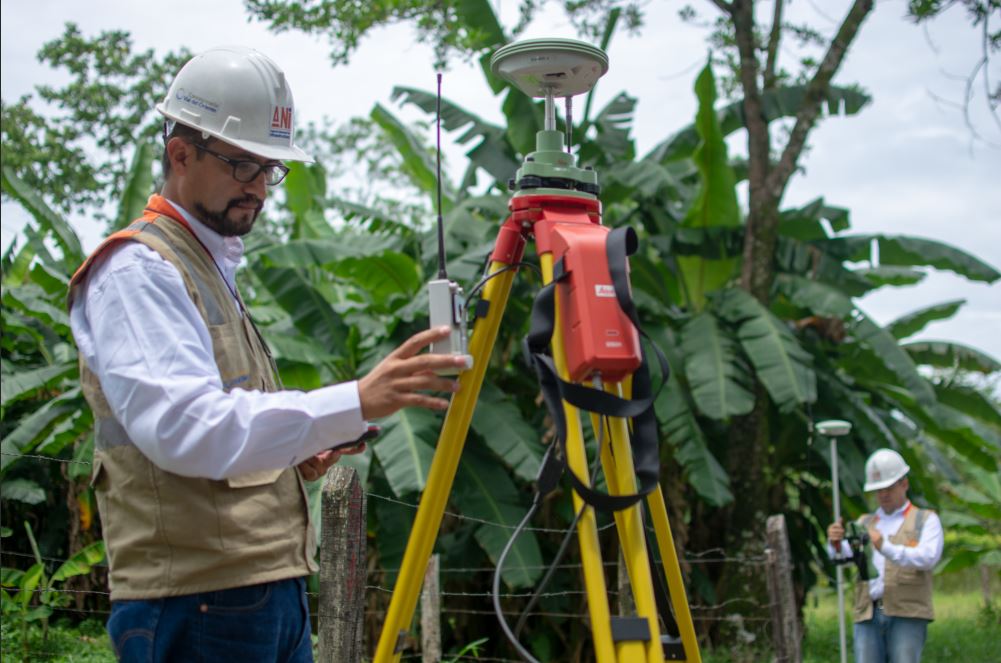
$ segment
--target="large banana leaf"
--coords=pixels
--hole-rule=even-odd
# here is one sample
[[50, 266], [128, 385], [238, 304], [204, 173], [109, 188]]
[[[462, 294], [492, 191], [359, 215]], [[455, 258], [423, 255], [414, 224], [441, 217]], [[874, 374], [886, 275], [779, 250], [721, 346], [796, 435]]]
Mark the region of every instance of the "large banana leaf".
[[76, 387], [50, 400], [29, 415], [19, 420], [16, 427], [0, 442], [0, 475], [23, 454], [32, 452], [58, 423], [75, 414], [84, 406], [80, 388]]
[[991, 426], [1001, 435], [1001, 411], [996, 404], [979, 391], [958, 385], [952, 384], [935, 384], [935, 391], [939, 402]]
[[960, 343], [940, 341], [906, 343], [902, 346], [905, 350], [917, 364], [940, 368], [957, 369], [980, 372], [986, 374], [1001, 371], [1001, 363], [992, 357], [980, 351]]
[[[596, 116], [592, 125], [596, 131], [593, 139], [583, 141], [579, 154], [581, 163], [591, 164], [604, 169], [615, 163], [632, 163], [635, 156], [635, 147], [630, 135], [637, 99], [623, 92], [614, 97]], [[574, 143], [586, 137], [581, 136], [574, 139]]]
[[378, 477], [373, 482], [372, 492], [369, 504], [378, 526], [375, 544], [379, 557], [379, 567], [384, 573], [384, 583], [380, 584], [388, 589], [394, 585], [401, 565], [408, 538], [411, 533], [416, 507], [419, 497], [417, 492], [399, 496], [399, 502], [386, 498], [391, 492], [384, 478]]
[[[709, 449], [708, 442], [696, 418], [677, 372], [672, 370], [665, 385], [655, 401], [655, 413], [668, 442], [676, 449], [675, 458], [685, 470], [688, 483], [693, 487], [700, 497], [713, 506], [723, 506], [733, 500], [728, 475]], [[653, 332], [654, 337], [672, 365], [679, 368], [682, 364], [681, 357], [677, 352], [673, 334], [667, 327]]]
[[383, 421], [383, 432], [373, 445], [374, 452], [380, 463], [394, 494], [399, 497], [409, 493], [424, 491], [426, 484], [427, 476], [441, 424], [440, 416], [421, 408], [405, 408]]
[[842, 382], [833, 370], [827, 371], [818, 371], [817, 375], [822, 387], [826, 392], [823, 398], [829, 398], [832, 402], [837, 403], [840, 416], [849, 418], [863, 433], [862, 438], [870, 442], [874, 448], [881, 446], [887, 446], [892, 447], [897, 445], [897, 440], [892, 431], [885, 423], [882, 416], [866, 399], [864, 392], [859, 392]]
[[828, 235], [822, 221], [827, 221], [836, 233], [850, 228], [849, 211], [844, 208], [825, 205], [823, 197], [814, 200], [800, 208], [787, 210], [783, 210], [780, 215], [779, 233], [784, 236], [803, 241], [826, 239]]
[[918, 373], [916, 365], [911, 358], [898, 344], [895, 338], [869, 318], [860, 312], [860, 317], [854, 325], [854, 332], [858, 341], [870, 347], [876, 354], [886, 367], [892, 370], [902, 382], [917, 398], [920, 403], [927, 406], [933, 405], [936, 401], [934, 392], [928, 380]]
[[413, 237], [417, 231], [409, 225], [400, 221], [396, 215], [386, 211], [345, 200], [335, 196], [329, 196], [324, 203], [326, 207], [339, 211], [343, 216], [344, 221], [353, 222], [356, 226], [368, 229], [372, 239], [379, 238], [385, 235], [391, 235], [399, 237], [401, 242]]
[[878, 261], [880, 265], [909, 267], [920, 266], [927, 266], [942, 270], [951, 271], [970, 280], [994, 283], [1001, 275], [996, 269], [970, 254], [943, 242], [922, 238], [899, 235], [878, 235], [845, 236], [830, 240], [829, 245], [843, 244], [845, 248], [845, 258], [854, 262], [868, 261], [873, 263], [872, 247], [874, 240], [878, 247]]
[[356, 285], [365, 294], [375, 310], [391, 313], [408, 301], [412, 301], [417, 292], [423, 289], [423, 277], [419, 266], [414, 259], [403, 253], [388, 251], [376, 256], [370, 256], [366, 258], [349, 258], [340, 262], [334, 270], [337, 275]]
[[140, 217], [154, 188], [152, 166], [156, 151], [152, 142], [148, 140], [143, 140], [138, 143], [129, 169], [127, 173], [122, 194], [120, 198], [114, 227], [118, 229], [126, 227], [130, 222]]
[[877, 267], [861, 268], [854, 270], [856, 274], [864, 278], [876, 287], [891, 286], [905, 286], [917, 284], [927, 276], [924, 271], [906, 267], [888, 266], [879, 266]]
[[[380, 104], [376, 104], [369, 116], [379, 125], [396, 148], [403, 160], [402, 168], [415, 186], [429, 195], [434, 204], [434, 195], [437, 189], [437, 178], [435, 161], [422, 142], [399, 120]], [[442, 213], [452, 206], [450, 190], [443, 178], [442, 185]]]
[[[455, 140], [464, 145], [476, 139], [480, 139], [466, 154], [472, 165], [482, 168], [496, 180], [504, 182], [513, 175], [520, 164], [516, 158], [514, 150], [507, 140], [505, 129], [487, 122], [444, 98], [441, 101], [442, 126], [445, 131], [457, 131], [465, 127], [469, 127]], [[434, 114], [436, 107], [436, 95], [408, 87], [394, 87], [392, 95], [393, 100], [400, 99], [400, 103], [412, 103], [427, 113]]]
[[812, 367], [812, 356], [802, 348], [786, 324], [775, 316], [754, 298], [741, 289], [733, 288], [725, 291], [719, 298], [717, 310], [722, 317], [738, 327], [738, 336], [745, 353], [755, 368], [757, 377], [761, 381], [780, 410], [787, 411], [799, 405], [815, 402], [817, 395], [815, 374]]
[[863, 296], [874, 288], [871, 281], [846, 268], [841, 260], [830, 255], [818, 247], [824, 247], [825, 243], [805, 242], [781, 236], [777, 240], [775, 259], [779, 271], [802, 275], [833, 286], [842, 293], [854, 297]]
[[[703, 230], [720, 227], [738, 227], [741, 221], [736, 195], [736, 180], [728, 161], [726, 144], [714, 110], [716, 88], [711, 66], [707, 64], [696, 80], [695, 89], [699, 104], [695, 126], [700, 140], [692, 157], [698, 168], [700, 185], [694, 202], [682, 222], [683, 227]], [[715, 260], [681, 257], [678, 262], [690, 306], [697, 311], [703, 308], [706, 294], [725, 285], [732, 276], [736, 263], [735, 259]]]
[[24, 478], [16, 478], [3, 481], [0, 485], [0, 499], [5, 501], [12, 500], [22, 502], [26, 504], [35, 505], [45, 502], [47, 497], [45, 489], [41, 487], [38, 483], [32, 480]]
[[696, 407], [705, 415], [718, 420], [726, 420], [732, 416], [747, 414], [753, 409], [754, 399], [751, 389], [751, 377], [738, 353], [736, 343], [720, 326], [712, 313], [705, 311], [692, 318], [683, 328], [681, 333], [685, 372]]
[[327, 221], [324, 215], [324, 203], [326, 196], [327, 173], [321, 164], [307, 164], [300, 162], [293, 162], [283, 185], [286, 198], [285, 206], [294, 216], [291, 235], [292, 240], [301, 239], [332, 238], [337, 233]]
[[314, 266], [329, 266], [346, 259], [357, 258], [369, 258], [399, 247], [401, 243], [399, 238], [389, 235], [376, 235], [344, 231], [328, 239], [307, 239], [291, 240], [282, 244], [274, 244], [254, 252], [267, 267], [302, 268]]
[[40, 285], [28, 282], [20, 286], [5, 289], [2, 296], [4, 306], [18, 311], [27, 317], [36, 320], [62, 338], [66, 339], [70, 338], [69, 316], [66, 310], [61, 306], [54, 305], [51, 298]]
[[909, 391], [896, 387], [885, 387], [883, 391], [884, 396], [892, 399], [902, 412], [919, 424], [922, 432], [952, 448], [966, 459], [980, 467], [990, 471], [998, 471], [998, 453], [1001, 448], [1001, 442], [993, 432], [985, 434], [984, 429], [971, 418], [949, 406], [939, 403], [935, 403], [929, 407], [918, 402]]
[[967, 300], [957, 299], [945, 303], [928, 306], [905, 315], [898, 318], [886, 326], [887, 331], [897, 339], [903, 339], [912, 336], [920, 331], [932, 321], [951, 318]]
[[492, 384], [486, 382], [481, 389], [472, 421], [472, 427], [484, 440], [489, 448], [520, 478], [525, 481], [534, 481], [540, 467], [543, 449], [539, 440], [540, 433], [525, 422], [513, 399]]
[[[802, 85], [779, 87], [762, 93], [762, 113], [768, 122], [785, 117], [794, 117], [803, 104], [807, 87]], [[643, 159], [654, 160], [662, 163], [691, 156], [699, 142], [698, 132], [694, 126], [689, 126], [676, 133], [653, 148]], [[828, 91], [826, 100], [829, 113], [836, 114], [840, 112], [846, 115], [856, 114], [871, 98], [854, 88], [831, 86]], [[720, 109], [717, 113], [724, 137], [745, 126], [744, 104], [742, 100], [738, 100]]]
[[47, 205], [39, 194], [15, 175], [14, 170], [4, 166], [0, 171], [0, 183], [4, 192], [16, 200], [29, 212], [43, 230], [48, 231], [62, 251], [62, 261], [67, 270], [72, 270], [81, 264], [86, 257], [76, 233], [64, 219]]
[[850, 299], [833, 287], [798, 276], [781, 274], [776, 277], [776, 287], [794, 303], [822, 316], [836, 317], [844, 320], [852, 318], [852, 330], [857, 341], [871, 349], [878, 360], [897, 377], [904, 386], [925, 406], [931, 406], [937, 401], [929, 381], [919, 374], [913, 360], [898, 344], [896, 339], [886, 330], [879, 326], [860, 310], [856, 308]]
[[255, 275], [267, 289], [276, 302], [287, 312], [297, 330], [329, 352], [340, 353], [348, 334], [348, 329], [342, 318], [331, 306], [310, 281], [302, 269], [267, 267], [258, 259], [250, 264]]
[[[523, 518], [528, 509], [529, 500], [521, 495], [505, 470], [494, 460], [480, 453], [474, 448], [469, 448], [464, 453], [456, 475], [455, 490], [455, 501], [463, 515], [487, 522], [477, 525], [474, 536], [493, 562], [497, 562], [503, 549], [514, 532], [514, 528]], [[542, 558], [534, 532], [528, 531], [520, 534], [506, 560], [501, 576], [509, 588], [529, 587], [538, 579], [542, 570]]]
[[17, 400], [29, 396], [54, 385], [64, 378], [75, 375], [78, 369], [76, 360], [27, 370], [20, 370], [8, 373], [4, 370], [0, 402], [0, 407], [5, 408]]

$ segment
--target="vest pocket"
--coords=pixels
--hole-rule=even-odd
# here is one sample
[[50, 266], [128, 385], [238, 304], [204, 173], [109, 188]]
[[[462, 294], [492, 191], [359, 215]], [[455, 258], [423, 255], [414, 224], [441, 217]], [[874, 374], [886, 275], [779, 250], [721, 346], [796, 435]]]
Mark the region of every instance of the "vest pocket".
[[[289, 531], [305, 531], [305, 512], [294, 469], [283, 472], [277, 480], [267, 485], [238, 488], [227, 487], [216, 492], [215, 496], [222, 542], [225, 549], [234, 550], [263, 545], [275, 545], [279, 540], [287, 539]], [[298, 527], [289, 527], [296, 522]], [[282, 545], [290, 544], [286, 540]]]

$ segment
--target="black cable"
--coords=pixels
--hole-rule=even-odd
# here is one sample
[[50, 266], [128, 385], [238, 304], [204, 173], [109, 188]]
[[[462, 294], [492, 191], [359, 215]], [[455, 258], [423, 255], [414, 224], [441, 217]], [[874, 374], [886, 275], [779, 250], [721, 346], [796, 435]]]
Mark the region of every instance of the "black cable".
[[519, 262], [504, 267], [483, 277], [470, 291], [466, 298], [466, 302], [465, 309], [469, 309], [473, 298], [485, 285], [491, 279], [513, 269], [517, 269], [521, 267], [528, 267], [534, 270], [541, 278], [542, 274], [540, 269], [536, 264], [524, 262]]
[[[514, 631], [514, 637], [517, 639], [526, 622], [531, 611], [540, 599], [546, 587], [559, 566], [587, 506], [586, 503], [575, 515], [574, 519], [566, 531], [559, 547], [543, 578], [538, 584], [519, 618]], [[606, 427], [608, 423], [607, 416], [601, 415], [597, 443], [597, 453], [590, 469], [590, 476], [592, 485], [596, 478], [602, 444], [604, 440]], [[560, 473], [555, 475], [555, 480], [551, 480], [548, 486], [544, 484], [544, 479], [539, 480], [539, 496], [544, 495], [552, 489], [562, 472], [562, 463], [559, 467]], [[546, 472], [545, 464], [549, 462], [550, 455], [553, 451], [554, 446], [550, 446], [543, 461], [544, 466], [540, 473], [540, 477], [545, 476]]]
[[585, 504], [576, 514], [574, 519], [566, 532], [553, 560], [529, 601], [519, 618], [514, 631], [515, 638], [519, 636], [529, 616], [558, 567], [575, 532], [580, 520], [587, 506]]
[[501, 572], [505, 561], [517, 537], [537, 511], [542, 501], [542, 492], [536, 494], [536, 496], [531, 507], [517, 527], [505, 546], [496, 564], [492, 587], [492, 600], [495, 613], [505, 635], [511, 644], [522, 658], [529, 663], [540, 663], [521, 644], [508, 625], [500, 604], [500, 590]]

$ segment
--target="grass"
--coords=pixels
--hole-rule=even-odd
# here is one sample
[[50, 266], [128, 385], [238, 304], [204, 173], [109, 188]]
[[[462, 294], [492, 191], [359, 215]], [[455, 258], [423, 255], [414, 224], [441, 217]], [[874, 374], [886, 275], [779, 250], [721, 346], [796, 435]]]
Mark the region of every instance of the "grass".
[[[979, 591], [936, 591], [934, 598], [936, 620], [929, 625], [927, 638], [921, 663], [965, 663], [1001, 661], [1001, 615], [996, 600], [994, 610], [985, 610]], [[803, 663], [838, 663], [840, 659], [836, 593], [832, 590], [819, 590], [814, 594], [816, 605], [809, 603], [805, 613], [806, 636], [803, 644]], [[850, 611], [851, 593], [847, 592], [846, 601], [849, 605], [846, 620], [848, 659], [852, 659], [852, 624]]]
[[[975, 663], [1001, 661], [1001, 605], [996, 598], [993, 610], [985, 610], [978, 586], [959, 576], [936, 578], [935, 609], [937, 618], [929, 627], [922, 663]], [[85, 663], [113, 663], [115, 659], [102, 622], [93, 619], [77, 624], [64, 620], [55, 621], [50, 627], [47, 640], [43, 642], [41, 628], [36, 622], [29, 627], [28, 656], [24, 656], [20, 628], [5, 614], [1, 631], [0, 655], [4, 661], [35, 661]], [[806, 630], [802, 649], [804, 663], [840, 663], [836, 595], [832, 588], [818, 588], [810, 596], [804, 613]], [[730, 652], [718, 647], [714, 652], [702, 652], [705, 663], [748, 663], [770, 660], [770, 655], [752, 651]], [[849, 657], [851, 661], [851, 614], [846, 617]]]
[[64, 619], [57, 619], [50, 623], [47, 638], [43, 641], [41, 625], [37, 622], [29, 624], [27, 642], [27, 656], [22, 641], [22, 632], [19, 624], [15, 623], [8, 615], [4, 615], [0, 632], [0, 654], [4, 662], [25, 661], [42, 661], [60, 663], [114, 663], [116, 660], [102, 620], [89, 619], [76, 624]]

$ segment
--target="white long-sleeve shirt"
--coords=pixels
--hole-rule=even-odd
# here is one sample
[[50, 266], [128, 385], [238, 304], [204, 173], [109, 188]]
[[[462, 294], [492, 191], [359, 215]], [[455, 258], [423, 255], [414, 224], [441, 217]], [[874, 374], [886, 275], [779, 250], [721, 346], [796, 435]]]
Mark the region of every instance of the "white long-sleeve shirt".
[[[210, 335], [176, 268], [151, 249], [137, 242], [125, 242], [106, 251], [93, 265], [70, 312], [71, 328], [80, 352], [99, 379], [111, 409], [135, 445], [156, 465], [176, 475], [222, 479], [257, 471], [290, 467], [338, 443], [356, 440], [365, 430], [356, 381], [305, 392], [290, 390], [269, 393], [236, 389], [225, 393], [215, 362]], [[235, 291], [234, 275], [243, 255], [243, 242], [237, 237], [222, 237], [171, 201], [209, 251], [230, 286]]]
[[[878, 576], [869, 580], [870, 597], [874, 600], [882, 598], [884, 593], [884, 575], [886, 558], [899, 566], [915, 568], [928, 571], [932, 570], [941, 558], [944, 541], [944, 535], [940, 519], [936, 513], [929, 512], [921, 530], [920, 538], [916, 546], [909, 546], [890, 542], [889, 537], [895, 535], [902, 525], [910, 502], [905, 500], [905, 504], [891, 514], [887, 514], [880, 508], [875, 512], [876, 517], [873, 525], [883, 536], [882, 551], [872, 548], [872, 561]], [[852, 558], [852, 551], [847, 541], [841, 540], [841, 554], [843, 558]], [[835, 554], [833, 547], [828, 543], [828, 554], [833, 558]]]

